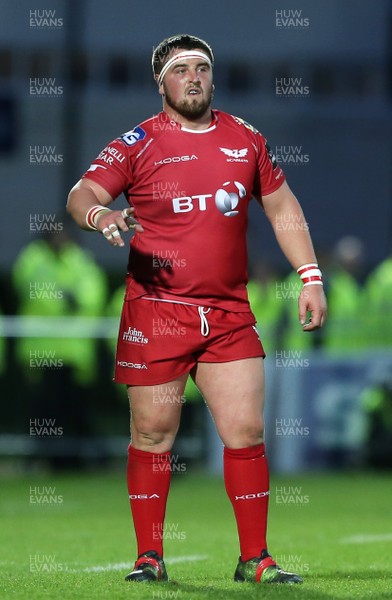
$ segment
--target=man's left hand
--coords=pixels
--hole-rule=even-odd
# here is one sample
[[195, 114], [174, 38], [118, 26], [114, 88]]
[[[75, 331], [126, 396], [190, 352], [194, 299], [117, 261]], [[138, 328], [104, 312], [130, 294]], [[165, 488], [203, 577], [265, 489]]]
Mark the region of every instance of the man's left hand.
[[[327, 302], [322, 285], [309, 285], [303, 287], [298, 301], [299, 315], [299, 320], [304, 331], [311, 331], [322, 327], [325, 321], [327, 314]], [[310, 313], [310, 317], [308, 321], [307, 320], [308, 313]]]

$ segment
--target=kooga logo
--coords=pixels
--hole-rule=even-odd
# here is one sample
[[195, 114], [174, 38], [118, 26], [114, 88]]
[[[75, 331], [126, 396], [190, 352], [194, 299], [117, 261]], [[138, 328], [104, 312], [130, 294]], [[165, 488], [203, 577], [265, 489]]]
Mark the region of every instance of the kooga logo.
[[117, 361], [117, 365], [121, 367], [131, 368], [138, 369], [147, 369], [147, 367], [145, 363], [141, 364], [140, 363], [136, 363], [124, 361]]
[[135, 500], [133, 499], [139, 499], [143, 500], [144, 499], [148, 499], [159, 498], [159, 495], [155, 494], [150, 495], [146, 494], [129, 494], [129, 499]]
[[252, 493], [235, 497], [235, 500], [244, 499], [244, 500], [249, 499], [261, 498], [269, 495], [270, 494], [269, 490], [265, 492], [253, 493]]
[[184, 156], [180, 156], [168, 157], [163, 159], [155, 162], [154, 165], [158, 165], [174, 163], [185, 162], [199, 159], [196, 155], [190, 155], [192, 156], [186, 155], [182, 155]]

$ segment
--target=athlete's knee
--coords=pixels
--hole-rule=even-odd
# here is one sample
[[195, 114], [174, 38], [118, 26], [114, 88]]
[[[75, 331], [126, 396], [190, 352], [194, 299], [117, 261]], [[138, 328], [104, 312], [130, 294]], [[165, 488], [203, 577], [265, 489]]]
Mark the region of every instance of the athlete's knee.
[[264, 430], [262, 427], [257, 429], [253, 428], [247, 431], [243, 431], [243, 447], [248, 447], [260, 444], [264, 441]]
[[134, 420], [131, 424], [131, 429], [132, 443], [136, 448], [154, 452], [164, 452], [170, 450], [174, 442], [178, 428], [178, 424], [167, 424], [165, 425], [146, 422], [136, 422]]
[[131, 437], [132, 445], [136, 448], [144, 451], [161, 453], [170, 451], [172, 447], [174, 442], [175, 436], [172, 436], [159, 433], [148, 434], [137, 432], [133, 432]]
[[262, 418], [259, 419], [235, 423], [228, 427], [221, 428], [220, 434], [225, 446], [233, 448], [244, 448], [257, 445], [264, 441], [264, 423]]
[[237, 447], [242, 447], [244, 448], [260, 444], [264, 441], [264, 432], [263, 427], [258, 427], [253, 424], [247, 427], [240, 429], [236, 432], [235, 438]]

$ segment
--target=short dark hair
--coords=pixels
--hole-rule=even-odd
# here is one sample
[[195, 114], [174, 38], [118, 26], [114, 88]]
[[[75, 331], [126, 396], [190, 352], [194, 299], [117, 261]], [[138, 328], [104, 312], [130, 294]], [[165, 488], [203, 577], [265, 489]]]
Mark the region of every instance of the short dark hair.
[[172, 50], [175, 49], [183, 49], [188, 50], [203, 49], [210, 59], [212, 64], [214, 63], [214, 56], [211, 48], [207, 42], [198, 37], [187, 34], [178, 34], [173, 36], [166, 38], [160, 42], [160, 44], [154, 49], [152, 57], [152, 66], [154, 77], [159, 75]]

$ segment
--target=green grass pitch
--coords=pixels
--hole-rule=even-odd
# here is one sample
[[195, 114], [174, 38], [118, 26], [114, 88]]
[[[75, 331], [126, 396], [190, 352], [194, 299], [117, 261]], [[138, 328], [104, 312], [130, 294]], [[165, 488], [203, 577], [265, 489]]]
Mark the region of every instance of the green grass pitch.
[[233, 514], [221, 480], [196, 473], [190, 469], [173, 475], [167, 513], [165, 556], [170, 580], [168, 584], [134, 584], [123, 581], [135, 558], [135, 544], [124, 477], [120, 473], [56, 476], [30, 475], [2, 478], [0, 482], [1, 543], [0, 548], [0, 597], [10, 599], [81, 599], [194, 600], [209, 598], [213, 600], [275, 598], [304, 599], [377, 599], [392, 598], [391, 567], [392, 543], [392, 478], [390, 474], [354, 473], [320, 476], [272, 477], [271, 486], [269, 530], [269, 550], [282, 565], [303, 575], [305, 584], [298, 586], [235, 584], [232, 579], [239, 552]]

